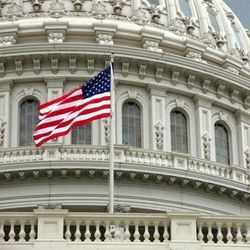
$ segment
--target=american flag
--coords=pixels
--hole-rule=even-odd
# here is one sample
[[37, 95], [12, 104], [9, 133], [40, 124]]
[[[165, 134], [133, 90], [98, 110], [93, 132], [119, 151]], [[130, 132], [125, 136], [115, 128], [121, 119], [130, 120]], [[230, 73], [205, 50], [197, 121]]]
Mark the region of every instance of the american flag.
[[98, 119], [109, 117], [111, 112], [111, 96], [110, 92], [111, 72], [111, 67], [108, 67], [89, 80], [82, 86], [77, 87], [72, 91], [56, 99], [40, 105], [39, 108], [40, 113], [39, 118], [39, 122], [34, 131], [34, 139], [36, 147], [40, 147], [46, 142], [69, 133], [73, 127], [82, 125]]

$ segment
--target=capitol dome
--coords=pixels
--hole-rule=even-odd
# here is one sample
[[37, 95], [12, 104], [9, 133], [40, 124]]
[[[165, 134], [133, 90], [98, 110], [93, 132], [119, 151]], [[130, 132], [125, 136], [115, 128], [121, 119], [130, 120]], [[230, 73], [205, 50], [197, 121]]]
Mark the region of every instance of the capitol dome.
[[[99, 227], [104, 220], [106, 228], [113, 223], [118, 229], [124, 221], [132, 224], [124, 224], [118, 234], [110, 237], [126, 239], [130, 226], [136, 232], [132, 239], [138, 240], [141, 233], [142, 221], [146, 221], [144, 236], [152, 242], [178, 239], [178, 234], [188, 241], [192, 239], [207, 243], [220, 242], [231, 244], [241, 241], [242, 244], [250, 241], [250, 216], [250, 69], [249, 58], [250, 45], [249, 34], [229, 7], [221, 0], [110, 0], [30, 0], [1, 0], [0, 5], [0, 247], [1, 241], [14, 241], [36, 239], [56, 239], [61, 234], [67, 240], [81, 240], [99, 238], [103, 241], [108, 237]], [[83, 126], [74, 128], [69, 134], [49, 142], [39, 149], [34, 146], [33, 131], [38, 122], [38, 105], [63, 95], [86, 81], [109, 65], [112, 55], [114, 59], [115, 127], [111, 132], [109, 119], [98, 120]], [[114, 138], [114, 206], [116, 215], [105, 218], [109, 202], [109, 144], [110, 132]], [[126, 213], [119, 223], [113, 220], [121, 213]], [[46, 233], [46, 226], [58, 235]], [[53, 224], [50, 220], [60, 218], [59, 223]], [[95, 223], [95, 234], [89, 223]], [[199, 249], [177, 247], [172, 249]], [[9, 250], [7, 242], [3, 249]], [[188, 229], [183, 225], [190, 222]], [[155, 232], [159, 225], [159, 235]], [[172, 222], [165, 226], [164, 221]]]

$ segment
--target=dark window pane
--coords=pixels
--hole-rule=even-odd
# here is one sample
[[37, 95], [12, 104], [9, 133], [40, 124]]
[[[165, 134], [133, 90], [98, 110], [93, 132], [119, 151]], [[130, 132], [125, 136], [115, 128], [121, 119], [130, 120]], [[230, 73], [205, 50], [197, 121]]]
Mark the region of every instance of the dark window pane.
[[132, 102], [127, 102], [123, 105], [122, 110], [122, 143], [128, 145], [135, 147], [141, 147], [141, 112], [140, 107], [136, 104]]
[[186, 153], [188, 152], [188, 148], [187, 131], [187, 123], [186, 118], [181, 112], [177, 111], [172, 111], [171, 114], [171, 143], [172, 151], [176, 151]]
[[214, 127], [215, 131], [215, 141], [216, 157], [216, 161], [219, 163], [225, 164], [229, 164], [229, 148], [228, 137], [228, 133], [226, 129], [223, 125], [216, 123]]
[[71, 138], [72, 144], [83, 144], [90, 145], [91, 143], [91, 123], [89, 123], [82, 126], [74, 127], [72, 130], [72, 140]]
[[30, 146], [34, 145], [33, 135], [35, 127], [38, 124], [39, 118], [38, 108], [39, 104], [34, 100], [26, 100], [21, 104], [20, 109], [20, 131], [19, 140], [20, 146]]

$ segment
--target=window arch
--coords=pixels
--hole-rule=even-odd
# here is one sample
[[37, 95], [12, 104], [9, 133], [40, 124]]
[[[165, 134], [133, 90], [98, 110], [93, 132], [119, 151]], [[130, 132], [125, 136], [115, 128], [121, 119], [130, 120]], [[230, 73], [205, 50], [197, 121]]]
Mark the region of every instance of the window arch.
[[32, 99], [28, 99], [28, 100], [23, 101], [20, 106], [20, 125], [19, 142], [20, 146], [30, 146], [34, 145], [33, 134], [36, 125], [38, 124], [39, 120], [39, 114], [38, 109], [39, 103], [36, 101]]
[[216, 162], [224, 164], [228, 164], [230, 163], [229, 154], [229, 137], [228, 132], [224, 125], [221, 125], [223, 124], [217, 122], [214, 126], [215, 134], [215, 144], [216, 158]]
[[142, 136], [141, 135], [141, 108], [135, 103], [131, 101], [130, 101], [123, 103], [122, 110], [122, 143], [128, 145], [135, 147], [141, 147]]
[[187, 120], [184, 114], [181, 112], [177, 110], [175, 110], [171, 112], [171, 147], [172, 151], [176, 151], [186, 153], [188, 153], [188, 144], [187, 125]]
[[179, 0], [179, 4], [181, 12], [186, 16], [188, 17], [192, 17], [192, 14], [191, 9], [189, 4], [189, 0]]
[[233, 35], [234, 33], [235, 46], [238, 48], [242, 48], [242, 46], [239, 30], [235, 27], [236, 26], [232, 24], [231, 27], [232, 25]]
[[82, 126], [79, 126], [75, 127], [72, 129], [71, 138], [71, 143], [74, 144], [81, 144], [90, 145], [91, 143], [91, 123], [88, 123]]
[[207, 11], [210, 23], [212, 27], [216, 32], [220, 32], [220, 30], [219, 25], [217, 20], [217, 16], [214, 11], [210, 8], [207, 8]]

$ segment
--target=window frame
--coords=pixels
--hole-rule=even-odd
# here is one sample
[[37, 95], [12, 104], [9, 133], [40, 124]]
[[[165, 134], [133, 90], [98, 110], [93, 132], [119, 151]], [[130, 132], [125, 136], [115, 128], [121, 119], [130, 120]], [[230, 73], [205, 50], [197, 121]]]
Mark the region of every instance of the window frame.
[[[73, 145], [91, 145], [93, 144], [92, 139], [92, 133], [93, 129], [92, 122], [86, 124], [85, 125], [77, 126], [73, 128], [72, 129], [70, 135], [71, 133], [70, 140], [70, 144]], [[74, 129], [78, 129], [78, 130], [82, 128], [83, 127], [85, 126], [90, 126], [90, 143], [73, 143], [73, 131]]]

